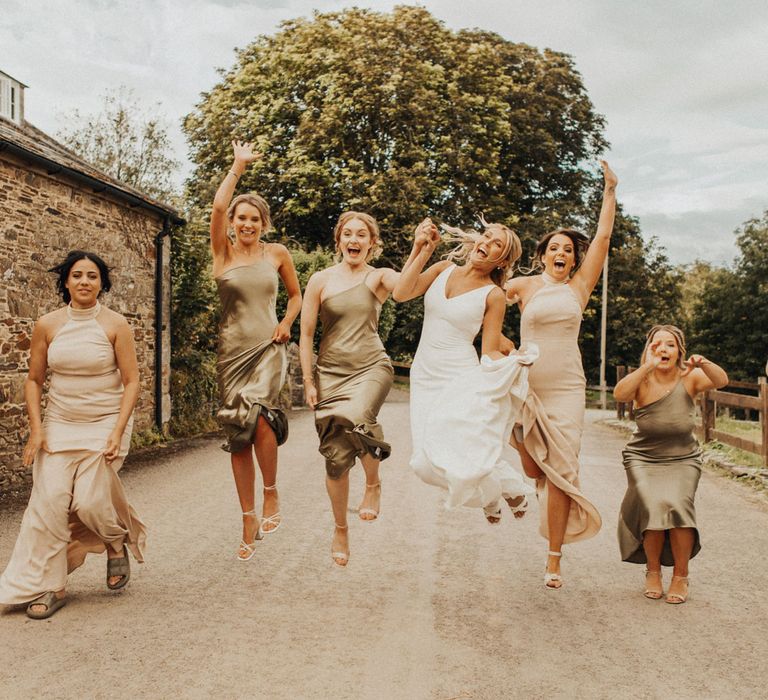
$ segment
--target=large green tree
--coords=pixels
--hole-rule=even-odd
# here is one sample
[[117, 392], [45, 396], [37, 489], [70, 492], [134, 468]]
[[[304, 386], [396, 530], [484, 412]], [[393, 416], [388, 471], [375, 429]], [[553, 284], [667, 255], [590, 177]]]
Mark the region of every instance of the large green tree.
[[691, 346], [695, 351], [710, 357], [726, 368], [731, 377], [751, 381], [763, 374], [768, 352], [768, 231], [768, 210], [759, 218], [751, 219], [736, 231], [736, 241], [740, 252], [732, 267], [717, 270], [708, 276], [703, 290], [693, 308], [691, 323]]
[[388, 14], [356, 9], [287, 22], [275, 36], [261, 36], [237, 54], [237, 62], [185, 120], [185, 127], [196, 167], [189, 190], [197, 204], [206, 205], [230, 159], [230, 139], [237, 137], [255, 141], [264, 154], [263, 162], [243, 179], [243, 186], [260, 190], [273, 205], [277, 226], [307, 245], [327, 244], [333, 222], [341, 210], [360, 207], [376, 215], [382, 225], [389, 252], [397, 261], [408, 250], [412, 227], [424, 214], [466, 225], [482, 210], [489, 219], [507, 220], [516, 215], [522, 225], [580, 212], [593, 177], [583, 164], [604, 148], [603, 121], [594, 111], [580, 77], [568, 55], [510, 42], [491, 32], [449, 30], [422, 7], [398, 7]]

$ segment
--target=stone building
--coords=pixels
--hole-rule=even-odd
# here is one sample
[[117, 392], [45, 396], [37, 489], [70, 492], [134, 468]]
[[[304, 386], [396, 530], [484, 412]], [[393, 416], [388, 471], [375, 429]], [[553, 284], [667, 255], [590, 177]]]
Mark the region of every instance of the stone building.
[[24, 93], [25, 85], [0, 71], [0, 493], [26, 484], [31, 475], [21, 464], [20, 456], [28, 432], [23, 397], [32, 328], [37, 318], [62, 304], [55, 290], [55, 276], [46, 271], [73, 249], [89, 250], [101, 255], [112, 269], [113, 290], [101, 298], [106, 305], [124, 315], [133, 327], [141, 376], [141, 394], [135, 412], [134, 433], [162, 428], [170, 418], [170, 234], [172, 226], [183, 223], [174, 209], [102, 173], [24, 119]]

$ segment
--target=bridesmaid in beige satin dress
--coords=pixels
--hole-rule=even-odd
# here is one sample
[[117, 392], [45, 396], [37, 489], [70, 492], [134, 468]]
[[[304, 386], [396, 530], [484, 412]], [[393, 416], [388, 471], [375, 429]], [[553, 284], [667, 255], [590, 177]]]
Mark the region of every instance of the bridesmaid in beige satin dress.
[[[377, 519], [380, 509], [381, 484], [379, 474], [380, 461], [390, 455], [390, 447], [377, 420], [378, 413], [391, 387], [394, 372], [378, 333], [378, 322], [381, 308], [397, 282], [400, 274], [389, 268], [374, 268], [369, 263], [381, 250], [379, 228], [374, 218], [364, 213], [349, 211], [341, 215], [334, 229], [336, 252], [342, 257], [339, 263], [312, 275], [305, 290], [301, 319], [300, 355], [307, 403], [315, 412], [315, 421], [320, 443], [319, 449], [326, 461], [326, 484], [335, 520], [335, 529], [332, 541], [332, 559], [338, 566], [346, 566], [349, 559], [347, 512], [349, 492], [349, 471], [359, 457], [365, 473], [365, 493], [358, 511], [360, 519], [368, 521]], [[316, 369], [313, 370], [313, 340], [319, 314], [322, 332]]]
[[686, 360], [685, 339], [681, 330], [672, 325], [657, 325], [648, 333], [640, 367], [618, 382], [613, 393], [618, 402], [635, 401], [636, 431], [622, 453], [629, 487], [621, 505], [618, 534], [622, 560], [646, 565], [645, 596], [651, 599], [663, 598], [662, 565], [675, 567], [665, 602], [675, 604], [685, 603], [688, 593], [688, 563], [700, 549], [694, 501], [702, 466], [701, 449], [693, 433], [696, 421], [694, 399], [700, 392], [727, 386], [728, 378], [723, 369], [700, 355], [692, 355]]
[[581, 492], [579, 482], [579, 454], [585, 406], [585, 381], [578, 342], [578, 337], [583, 311], [599, 278], [607, 255], [614, 222], [617, 178], [605, 161], [601, 161], [604, 177], [604, 193], [596, 234], [591, 243], [581, 234], [570, 229], [560, 229], [549, 233], [539, 241], [535, 256], [544, 269], [541, 275], [513, 278], [506, 286], [509, 303], [517, 303], [521, 311], [521, 347], [531, 341], [539, 347], [540, 355], [529, 372], [530, 392], [522, 411], [522, 425], [516, 441], [525, 473], [536, 480], [541, 514], [540, 532], [549, 544], [544, 583], [550, 590], [562, 587], [560, 563], [562, 545], [595, 536], [601, 526], [601, 519], [596, 509]]
[[[236, 185], [248, 164], [260, 158], [250, 144], [233, 141], [233, 164], [216, 192], [211, 215], [210, 232], [214, 276], [221, 301], [217, 372], [220, 406], [217, 417], [227, 437], [224, 449], [230, 453], [233, 473], [243, 517], [242, 540], [236, 556], [242, 562], [254, 557], [256, 541], [278, 529], [281, 523], [277, 487], [277, 447], [287, 439], [287, 418], [277, 406], [279, 393], [285, 378], [287, 360], [284, 344], [289, 340], [291, 326], [301, 307], [300, 285], [290, 253], [284, 245], [264, 242], [260, 238], [272, 228], [269, 207], [261, 196], [251, 193], [232, 198]], [[275, 307], [279, 276], [289, 296], [284, 318], [278, 323]], [[255, 510], [255, 452], [263, 482], [263, 506], [261, 518]]]
[[[33, 488], [10, 561], [0, 579], [0, 603], [11, 605], [27, 604], [27, 615], [38, 620], [49, 617], [64, 605], [67, 575], [83, 563], [87, 553], [107, 552], [107, 587], [114, 590], [126, 586], [130, 576], [128, 549], [140, 563], [146, 536], [145, 528], [128, 501], [117, 473], [129, 451], [132, 426], [132, 413], [139, 393], [139, 377], [133, 335], [125, 317], [99, 304], [98, 296], [111, 288], [108, 266], [95, 254], [73, 250], [62, 263], [50, 270], [59, 274], [58, 288], [67, 306], [42, 316], [35, 325], [32, 337], [28, 376], [24, 390], [31, 434], [23, 452], [23, 464], [33, 467]], [[40, 407], [47, 370], [51, 370], [44, 421]]]

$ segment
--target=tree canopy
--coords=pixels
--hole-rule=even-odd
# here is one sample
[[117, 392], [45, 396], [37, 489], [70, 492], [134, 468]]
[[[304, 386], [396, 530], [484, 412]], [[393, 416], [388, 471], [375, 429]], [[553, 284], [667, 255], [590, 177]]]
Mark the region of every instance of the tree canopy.
[[103, 96], [103, 107], [99, 113], [86, 115], [75, 110], [63, 120], [68, 126], [57, 133], [58, 138], [77, 154], [102, 171], [160, 201], [170, 202], [174, 197], [173, 175], [180, 165], [172, 156], [172, 147], [166, 124], [143, 107], [130, 90], [122, 87], [115, 91], [108, 91]]
[[583, 216], [585, 199], [594, 185], [594, 170], [584, 165], [605, 147], [602, 117], [595, 112], [569, 55], [508, 41], [491, 32], [472, 30], [451, 31], [422, 7], [399, 6], [390, 13], [354, 9], [285, 22], [274, 36], [262, 36], [237, 53], [237, 62], [186, 118], [185, 127], [196, 168], [189, 185], [194, 203], [206, 207], [229, 163], [231, 138], [255, 141], [265, 157], [243, 180], [242, 186], [262, 192], [273, 208], [276, 227], [305, 246], [328, 245], [337, 214], [346, 209], [363, 209], [378, 218], [387, 247], [385, 258], [398, 264], [409, 248], [413, 226], [426, 215], [458, 225], [471, 224], [482, 211], [489, 220], [517, 222], [519, 227], [536, 235], [557, 221]]
[[693, 351], [703, 354], [726, 368], [732, 377], [752, 381], [763, 374], [768, 352], [768, 289], [768, 210], [761, 217], [748, 220], [736, 232], [736, 240], [740, 253], [732, 267], [711, 271], [701, 292], [693, 305], [690, 323], [690, 344]]

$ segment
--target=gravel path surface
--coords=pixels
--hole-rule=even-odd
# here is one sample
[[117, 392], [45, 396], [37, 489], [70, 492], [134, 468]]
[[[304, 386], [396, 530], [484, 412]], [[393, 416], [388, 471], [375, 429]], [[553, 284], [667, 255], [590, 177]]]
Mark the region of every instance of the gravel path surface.
[[[600, 509], [605, 527], [595, 539], [564, 548], [562, 591], [545, 590], [542, 579], [546, 547], [536, 530], [536, 505], [521, 522], [506, 514], [500, 526], [491, 528], [476, 510], [443, 511], [438, 493], [420, 482], [407, 468], [409, 445], [408, 408], [403, 394], [395, 392], [380, 416], [395, 450], [382, 469], [383, 505], [380, 521], [366, 524], [350, 514], [351, 559], [345, 571], [330, 560], [331, 518], [311, 414], [300, 410], [291, 415], [291, 438], [281, 450], [279, 483], [284, 521], [280, 530], [260, 543], [257, 555], [245, 565], [235, 560], [240, 518], [227, 457], [216, 440], [126, 469], [123, 478], [131, 499], [150, 529], [147, 564], [133, 566], [133, 579], [124, 592], [109, 592], [104, 585], [104, 558], [92, 558], [70, 578], [69, 604], [48, 621], [33, 621], [17, 610], [0, 614], [0, 698], [357, 698], [453, 700], [523, 698], [726, 698], [767, 697], [768, 596], [761, 585], [768, 574], [768, 502], [739, 484], [705, 472], [697, 500], [703, 550], [691, 566], [691, 597], [686, 605], [674, 606], [642, 597], [643, 568], [619, 561], [614, 529], [625, 482], [619, 454], [625, 437], [594, 422], [603, 414], [589, 410], [582, 456], [582, 487]], [[14, 508], [0, 514], [0, 562], [7, 562], [22, 513]], [[352, 505], [362, 495], [363, 471], [357, 467], [352, 477]]]

